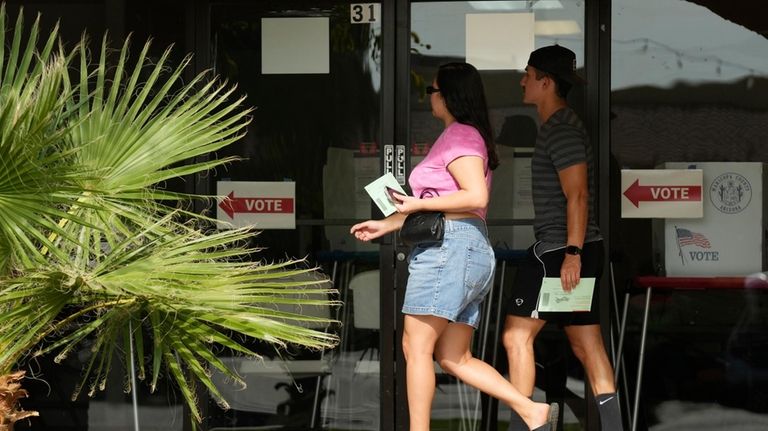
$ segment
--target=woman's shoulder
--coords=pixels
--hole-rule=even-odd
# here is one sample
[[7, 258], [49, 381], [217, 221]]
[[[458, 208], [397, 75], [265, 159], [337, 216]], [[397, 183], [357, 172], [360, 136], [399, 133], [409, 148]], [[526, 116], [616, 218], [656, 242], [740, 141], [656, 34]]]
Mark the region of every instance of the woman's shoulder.
[[445, 140], [451, 143], [461, 143], [466, 145], [468, 143], [483, 143], [484, 141], [481, 135], [477, 129], [470, 125], [454, 122], [446, 130], [444, 136]]
[[453, 135], [463, 135], [480, 136], [479, 131], [475, 127], [471, 125], [465, 124], [456, 121], [449, 125], [446, 131]]
[[454, 122], [446, 128], [441, 140], [434, 147], [434, 152], [440, 156], [446, 165], [458, 157], [469, 155], [476, 155], [484, 158], [487, 156], [487, 152], [484, 140], [480, 134], [473, 126]]

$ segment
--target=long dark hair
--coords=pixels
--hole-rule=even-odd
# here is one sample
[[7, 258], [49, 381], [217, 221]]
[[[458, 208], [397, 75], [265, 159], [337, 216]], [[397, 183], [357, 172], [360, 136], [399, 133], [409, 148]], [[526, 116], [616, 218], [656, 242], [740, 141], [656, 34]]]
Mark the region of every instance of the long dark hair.
[[477, 129], [484, 140], [488, 155], [488, 166], [493, 171], [499, 164], [499, 159], [495, 147], [492, 128], [490, 122], [483, 84], [479, 73], [475, 67], [468, 63], [460, 62], [442, 64], [438, 70], [436, 79], [438, 87], [448, 110], [459, 123], [469, 125]]

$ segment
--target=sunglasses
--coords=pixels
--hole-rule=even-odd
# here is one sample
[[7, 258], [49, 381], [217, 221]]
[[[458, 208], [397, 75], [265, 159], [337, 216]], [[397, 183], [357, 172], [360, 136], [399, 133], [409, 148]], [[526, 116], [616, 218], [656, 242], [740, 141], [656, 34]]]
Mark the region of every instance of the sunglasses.
[[427, 94], [431, 94], [435, 93], [440, 92], [440, 89], [436, 88], [432, 86], [427, 86], [426, 88], [426, 92]]

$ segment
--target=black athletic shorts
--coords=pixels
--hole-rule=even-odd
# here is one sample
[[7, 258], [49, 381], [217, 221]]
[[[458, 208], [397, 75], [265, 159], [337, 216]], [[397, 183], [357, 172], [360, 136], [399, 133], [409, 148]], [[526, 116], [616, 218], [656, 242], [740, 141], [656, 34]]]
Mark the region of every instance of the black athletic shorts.
[[[600, 320], [599, 305], [599, 295], [597, 291], [593, 294], [590, 312], [549, 312], [535, 313], [536, 306], [543, 277], [560, 277], [560, 271], [565, 255], [565, 246], [536, 255], [535, 244], [528, 249], [527, 256], [518, 268], [507, 307], [507, 314], [524, 317], [534, 317], [551, 322], [555, 322], [562, 326], [599, 324]], [[602, 274], [604, 254], [603, 240], [584, 243], [581, 259], [581, 277], [596, 277], [595, 289], [599, 288], [599, 278]]]

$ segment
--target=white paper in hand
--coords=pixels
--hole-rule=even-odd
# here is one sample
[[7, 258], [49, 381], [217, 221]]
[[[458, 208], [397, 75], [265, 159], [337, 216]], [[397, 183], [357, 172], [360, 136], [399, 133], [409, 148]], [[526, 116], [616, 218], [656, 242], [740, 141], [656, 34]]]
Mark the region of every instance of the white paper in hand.
[[389, 187], [397, 191], [403, 195], [407, 195], [402, 188], [392, 173], [387, 173], [363, 187], [385, 217], [390, 215], [397, 211], [396, 207], [394, 205], [390, 200], [385, 187]]
[[579, 283], [571, 292], [565, 292], [562, 288], [561, 278], [547, 277], [543, 279], [537, 307], [538, 312], [587, 312], [591, 310], [591, 305], [595, 282], [595, 278], [581, 278]]

